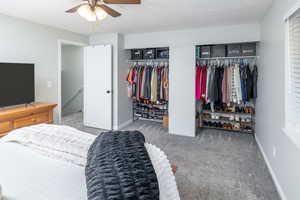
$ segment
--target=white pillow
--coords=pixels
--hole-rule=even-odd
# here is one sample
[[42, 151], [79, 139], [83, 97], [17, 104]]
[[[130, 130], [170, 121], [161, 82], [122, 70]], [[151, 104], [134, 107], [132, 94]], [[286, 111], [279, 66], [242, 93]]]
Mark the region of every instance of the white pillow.
[[154, 145], [146, 143], [145, 146], [147, 150], [153, 166], [155, 170], [157, 177], [159, 185], [160, 195], [160, 200], [180, 200], [179, 194], [174, 174], [173, 174], [169, 160], [167, 158], [166, 154], [157, 147]]

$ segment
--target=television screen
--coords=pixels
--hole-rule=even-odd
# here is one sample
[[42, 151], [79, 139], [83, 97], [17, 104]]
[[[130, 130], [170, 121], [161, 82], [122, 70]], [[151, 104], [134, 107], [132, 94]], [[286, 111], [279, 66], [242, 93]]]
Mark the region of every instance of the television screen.
[[22, 104], [26, 104], [31, 103], [35, 101], [34, 72], [34, 64], [7, 63], [0, 63], [0, 107]]

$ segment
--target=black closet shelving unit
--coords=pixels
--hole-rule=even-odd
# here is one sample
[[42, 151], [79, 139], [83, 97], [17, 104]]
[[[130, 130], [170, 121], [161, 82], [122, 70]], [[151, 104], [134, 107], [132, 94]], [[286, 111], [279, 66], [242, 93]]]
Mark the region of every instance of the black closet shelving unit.
[[[208, 109], [209, 105], [202, 101], [202, 105], [198, 100], [196, 105], [200, 105], [199, 113], [198, 111], [196, 117], [199, 121], [199, 128], [213, 129], [218, 130], [222, 130], [250, 134], [254, 135], [255, 131], [255, 100], [252, 105], [242, 105], [232, 104], [227, 107], [232, 109], [230, 110], [212, 109]], [[256, 55], [257, 49], [257, 42], [252, 42], [250, 43], [220, 44], [221, 45], [200, 45], [196, 46], [196, 65], [198, 66], [199, 63], [203, 63], [203, 65], [207, 65], [212, 63], [212, 65], [220, 65], [220, 63], [237, 63], [252, 62], [256, 62], [259, 57]], [[244, 111], [247, 110], [248, 112]]]
[[143, 103], [133, 100], [133, 105], [132, 103], [133, 111], [133, 120], [136, 120], [141, 119], [153, 121], [162, 122], [163, 118], [164, 115], [168, 115], [168, 103], [161, 104]]
[[[211, 129], [215, 128], [219, 130], [224, 130], [229, 131], [240, 132], [244, 133], [253, 134], [255, 129], [255, 115], [252, 113], [233, 112], [217, 111], [202, 110], [201, 116], [202, 126], [200, 127], [207, 128], [211, 128]], [[229, 128], [229, 126], [221, 126], [223, 127], [217, 126], [221, 124], [233, 124], [232, 128]], [[235, 126], [237, 123], [239, 128], [234, 128], [234, 124]], [[218, 116], [218, 118], [217, 119], [212, 117], [213, 116]]]
[[[140, 99], [132, 98], [132, 108], [133, 120], [146, 120], [159, 122], [163, 122], [163, 118], [168, 115], [168, 100], [157, 101], [153, 101], [144, 99]], [[153, 66], [158, 67], [162, 65], [164, 66], [169, 65], [169, 47], [164, 47], [162, 48], [157, 48], [135, 49], [130, 49], [131, 58], [127, 61], [132, 65], [143, 66], [141, 65]]]

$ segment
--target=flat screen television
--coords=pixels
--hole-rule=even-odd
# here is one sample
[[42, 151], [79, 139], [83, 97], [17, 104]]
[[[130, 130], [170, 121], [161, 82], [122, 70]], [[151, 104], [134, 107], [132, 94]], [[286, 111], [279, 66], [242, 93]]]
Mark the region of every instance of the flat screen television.
[[0, 63], [0, 107], [2, 107], [23, 104], [27, 104], [31, 103], [35, 101], [35, 89], [34, 68], [34, 64], [9, 63]]

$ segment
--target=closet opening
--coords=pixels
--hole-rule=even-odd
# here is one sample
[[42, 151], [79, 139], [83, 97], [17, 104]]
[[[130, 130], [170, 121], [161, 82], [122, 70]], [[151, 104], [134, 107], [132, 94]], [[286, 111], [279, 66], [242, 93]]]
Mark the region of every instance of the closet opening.
[[257, 51], [258, 43], [252, 42], [250, 43], [227, 44], [213, 45], [202, 45], [196, 46], [196, 113], [197, 127], [200, 131], [204, 129], [209, 129], [222, 130], [241, 133], [251, 134], [255, 135], [255, 106], [257, 95], [258, 61]]
[[130, 57], [128, 60], [129, 64], [129, 68], [126, 80], [128, 84], [128, 96], [132, 101], [132, 117], [133, 121], [138, 120], [145, 120], [158, 122], [162, 123], [164, 128], [168, 128], [169, 124], [168, 108], [169, 98], [169, 47], [164, 47], [162, 48], [131, 49], [127, 52]]
[[84, 58], [84, 48], [85, 44], [70, 42], [72, 41], [58, 41], [59, 49], [59, 58], [58, 81], [58, 102], [59, 122], [61, 123], [62, 118], [66, 118], [69, 116], [76, 116], [74, 115], [82, 116], [83, 106], [83, 80]]

